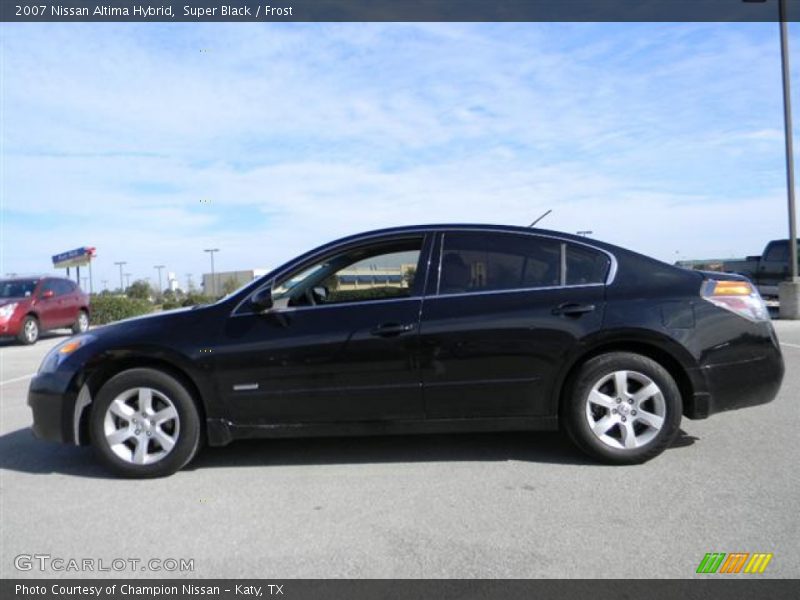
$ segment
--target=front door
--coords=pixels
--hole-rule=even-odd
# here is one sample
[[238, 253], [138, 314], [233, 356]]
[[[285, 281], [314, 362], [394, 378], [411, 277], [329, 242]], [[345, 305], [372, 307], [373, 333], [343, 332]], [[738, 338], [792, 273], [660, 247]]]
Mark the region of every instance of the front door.
[[36, 309], [41, 329], [50, 329], [55, 328], [61, 325], [61, 311], [60, 298], [58, 297], [57, 280], [51, 279], [47, 279], [41, 283], [37, 292]]
[[419, 236], [348, 248], [305, 265], [283, 277], [273, 284], [273, 309], [258, 314], [245, 303], [226, 321], [223, 346], [215, 358], [220, 390], [236, 422], [244, 424], [354, 422], [424, 418], [418, 360], [418, 337], [422, 276], [418, 277], [424, 240]]
[[427, 417], [433, 419], [541, 416], [548, 414], [551, 385], [556, 371], [565, 357], [583, 337], [601, 328], [604, 306], [604, 282], [611, 260], [604, 253], [578, 245], [526, 234], [474, 232], [444, 232], [441, 256], [441, 272], [436, 295], [426, 296], [421, 323], [421, 364]]

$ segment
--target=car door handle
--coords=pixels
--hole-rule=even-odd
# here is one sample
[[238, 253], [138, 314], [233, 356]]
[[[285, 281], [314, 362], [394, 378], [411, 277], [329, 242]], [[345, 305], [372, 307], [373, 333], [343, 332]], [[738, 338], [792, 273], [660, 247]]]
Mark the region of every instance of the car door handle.
[[375, 336], [386, 337], [398, 336], [412, 331], [415, 329], [415, 325], [411, 324], [406, 324], [386, 323], [378, 326], [372, 329], [370, 333]]
[[565, 303], [560, 305], [552, 310], [552, 315], [563, 316], [577, 316], [594, 311], [596, 307], [592, 304]]

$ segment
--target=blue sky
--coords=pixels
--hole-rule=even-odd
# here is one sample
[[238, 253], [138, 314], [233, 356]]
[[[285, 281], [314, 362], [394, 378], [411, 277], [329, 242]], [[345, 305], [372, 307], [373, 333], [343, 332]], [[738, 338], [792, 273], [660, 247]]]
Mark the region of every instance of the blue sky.
[[[768, 239], [787, 236], [778, 27], [773, 23], [719, 24], [554, 24], [371, 24], [2, 24], [2, 178], [3, 212], [1, 273], [50, 270], [50, 255], [82, 245], [97, 246], [94, 281], [119, 282], [115, 261], [125, 260], [133, 278], [156, 277], [155, 263], [196, 281], [210, 268], [202, 248], [219, 247], [218, 270], [272, 267], [311, 247], [349, 233], [391, 225], [434, 222], [528, 223], [549, 208], [554, 211], [540, 225], [564, 231], [592, 230], [595, 237], [667, 260], [757, 254]], [[800, 40], [797, 24], [791, 24], [795, 104], [800, 111]]]

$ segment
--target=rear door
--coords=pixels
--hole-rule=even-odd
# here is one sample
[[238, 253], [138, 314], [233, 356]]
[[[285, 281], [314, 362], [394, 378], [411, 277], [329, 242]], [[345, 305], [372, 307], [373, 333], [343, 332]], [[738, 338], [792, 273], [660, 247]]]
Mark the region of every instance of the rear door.
[[533, 416], [547, 415], [549, 394], [554, 376], [564, 358], [584, 336], [601, 329], [604, 309], [604, 286], [612, 260], [603, 252], [574, 243], [528, 234], [479, 231], [446, 231], [439, 242], [439, 279], [432, 288], [436, 291], [425, 298], [420, 328], [421, 366], [426, 413], [428, 419]]

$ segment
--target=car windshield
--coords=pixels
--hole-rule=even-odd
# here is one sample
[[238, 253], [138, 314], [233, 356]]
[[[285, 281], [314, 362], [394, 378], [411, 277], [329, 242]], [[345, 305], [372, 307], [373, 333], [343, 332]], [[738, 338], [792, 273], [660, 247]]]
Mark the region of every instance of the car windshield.
[[38, 281], [34, 279], [29, 280], [0, 280], [0, 298], [10, 298], [27, 297], [32, 296]]

